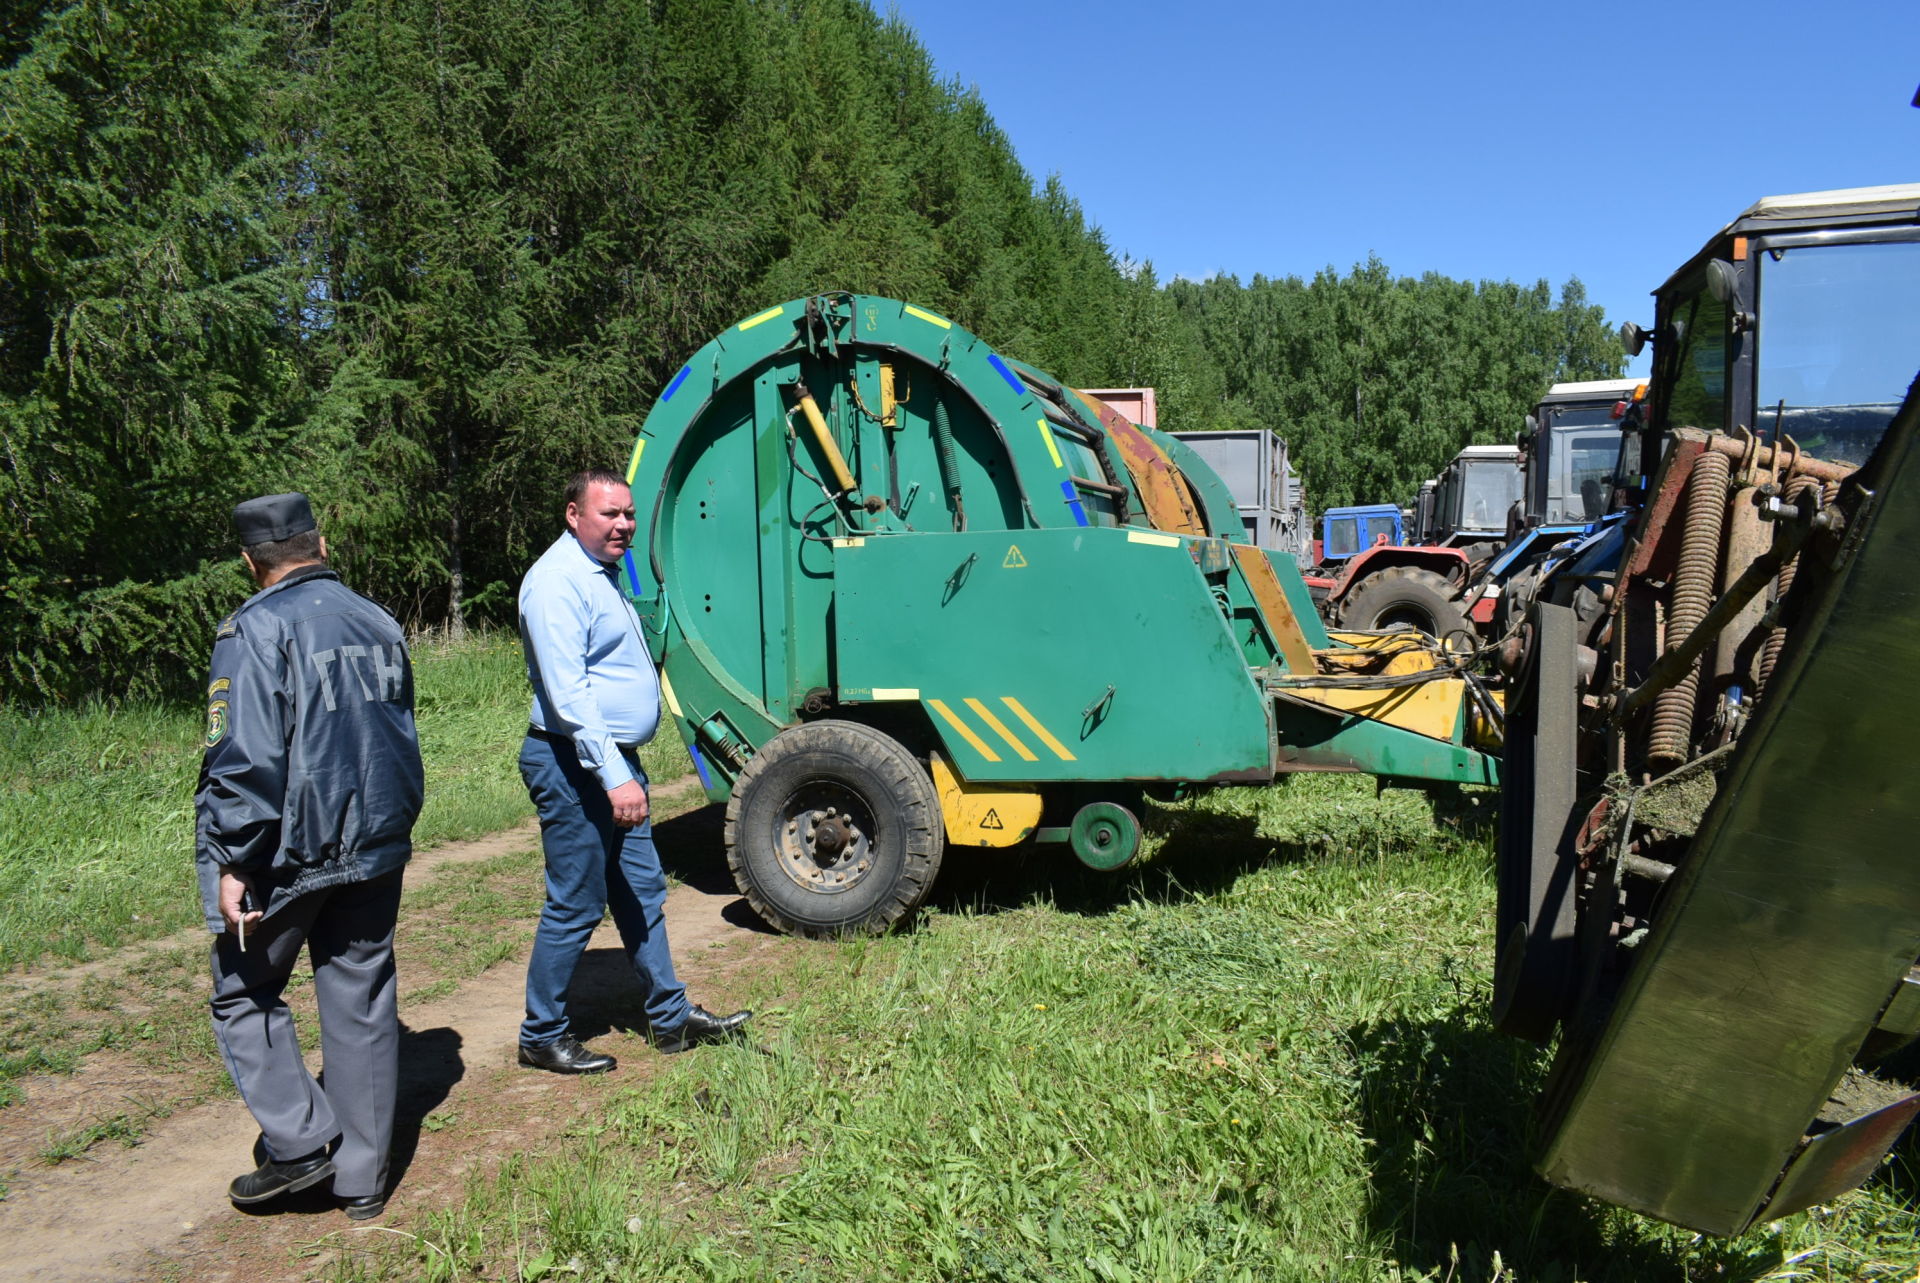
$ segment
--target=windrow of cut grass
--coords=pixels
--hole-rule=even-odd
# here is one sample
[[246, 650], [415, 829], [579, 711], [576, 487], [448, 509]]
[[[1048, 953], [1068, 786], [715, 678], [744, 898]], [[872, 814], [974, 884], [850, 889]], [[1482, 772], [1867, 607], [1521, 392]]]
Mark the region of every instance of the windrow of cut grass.
[[909, 933], [829, 944], [787, 943], [759, 984], [758, 1047], [714, 1048], [664, 1064], [555, 1154], [518, 1156], [473, 1183], [460, 1205], [407, 1225], [419, 1240], [384, 1239], [334, 1265], [335, 1279], [459, 1278], [895, 1280], [1634, 1280], [1913, 1278], [1919, 1262], [1908, 1150], [1863, 1193], [1732, 1242], [1710, 1241], [1544, 1186], [1527, 1167], [1530, 1098], [1546, 1071], [1547, 1053], [1496, 1035], [1488, 1024], [1492, 891], [1488, 792], [1427, 798], [1333, 776], [1225, 794], [1152, 818], [1154, 854], [1120, 877], [1097, 876], [1067, 861], [954, 859], [931, 907]]
[[[202, 749], [204, 711], [197, 709], [93, 706], [74, 710], [0, 711], [0, 974], [48, 957], [82, 961], [98, 950], [167, 934], [200, 920], [194, 865], [193, 795]], [[426, 804], [414, 835], [421, 846], [498, 831], [532, 814], [514, 762], [529, 699], [518, 642], [509, 633], [423, 641], [414, 644], [417, 714], [426, 769]], [[675, 742], [664, 747], [685, 756]]]

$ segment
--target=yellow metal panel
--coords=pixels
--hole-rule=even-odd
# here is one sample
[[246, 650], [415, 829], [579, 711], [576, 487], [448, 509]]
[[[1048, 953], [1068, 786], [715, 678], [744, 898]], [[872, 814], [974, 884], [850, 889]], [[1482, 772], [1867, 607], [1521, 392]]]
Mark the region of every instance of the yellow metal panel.
[[1360, 716], [1450, 743], [1460, 719], [1465, 698], [1464, 682], [1458, 678], [1440, 678], [1416, 685], [1384, 690], [1361, 690], [1333, 687], [1287, 687], [1287, 695]]
[[951, 726], [963, 739], [989, 762], [1000, 762], [1000, 757], [978, 734], [955, 714], [943, 701], [936, 699], [928, 699], [926, 704]]
[[1317, 672], [1313, 651], [1293, 612], [1275, 571], [1264, 550], [1249, 544], [1232, 544], [1231, 548], [1242, 575], [1292, 674], [1307, 675]]
[[1037, 790], [974, 786], [959, 778], [938, 752], [930, 754], [931, 773], [940, 799], [947, 838], [956, 844], [989, 847], [1009, 847], [1032, 835], [1041, 816], [1042, 800]]

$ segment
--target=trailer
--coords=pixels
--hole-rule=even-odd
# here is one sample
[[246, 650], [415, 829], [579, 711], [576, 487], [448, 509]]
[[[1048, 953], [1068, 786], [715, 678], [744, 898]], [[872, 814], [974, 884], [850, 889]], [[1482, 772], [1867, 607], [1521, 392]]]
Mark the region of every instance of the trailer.
[[1136, 424], [929, 310], [898, 300], [832, 293], [788, 302], [746, 318], [705, 345], [673, 376], [643, 424], [627, 472], [646, 526], [623, 575], [663, 673], [662, 696], [711, 800], [725, 802], [727, 857], [741, 891], [770, 924], [806, 936], [881, 929], [913, 911], [952, 851], [1061, 842], [1092, 867], [1120, 867], [1137, 851], [1142, 798], [1269, 781], [1288, 771], [1358, 771], [1411, 780], [1494, 783], [1500, 711], [1478, 676], [1420, 635], [1328, 634], [1290, 557], [1249, 543], [1232, 493], [1188, 445]]

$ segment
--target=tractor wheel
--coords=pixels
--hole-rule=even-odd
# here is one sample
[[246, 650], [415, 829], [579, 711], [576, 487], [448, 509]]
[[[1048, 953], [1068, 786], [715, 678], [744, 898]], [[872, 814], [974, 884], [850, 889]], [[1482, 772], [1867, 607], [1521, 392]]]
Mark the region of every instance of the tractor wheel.
[[1381, 630], [1400, 626], [1413, 627], [1445, 642], [1463, 633], [1470, 639], [1474, 636], [1473, 626], [1460, 606], [1448, 581], [1437, 573], [1419, 567], [1399, 566], [1385, 569], [1371, 575], [1349, 593], [1341, 609], [1342, 627], [1358, 630]]
[[841, 720], [822, 720], [792, 727], [778, 734], [750, 759], [736, 783], [726, 811], [725, 834], [729, 865], [739, 890], [764, 919], [785, 932], [816, 938], [882, 931], [911, 912], [931, 889], [945, 846], [939, 798], [927, 771], [899, 742], [865, 725]]

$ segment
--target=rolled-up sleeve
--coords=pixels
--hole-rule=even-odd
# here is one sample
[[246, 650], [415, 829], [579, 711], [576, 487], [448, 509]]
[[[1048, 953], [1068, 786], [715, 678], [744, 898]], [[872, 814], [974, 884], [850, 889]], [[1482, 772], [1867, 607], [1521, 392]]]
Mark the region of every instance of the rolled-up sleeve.
[[572, 740], [582, 764], [593, 771], [608, 792], [634, 779], [596, 697], [586, 662], [594, 612], [573, 585], [556, 575], [530, 576], [520, 599], [520, 627], [547, 730]]

